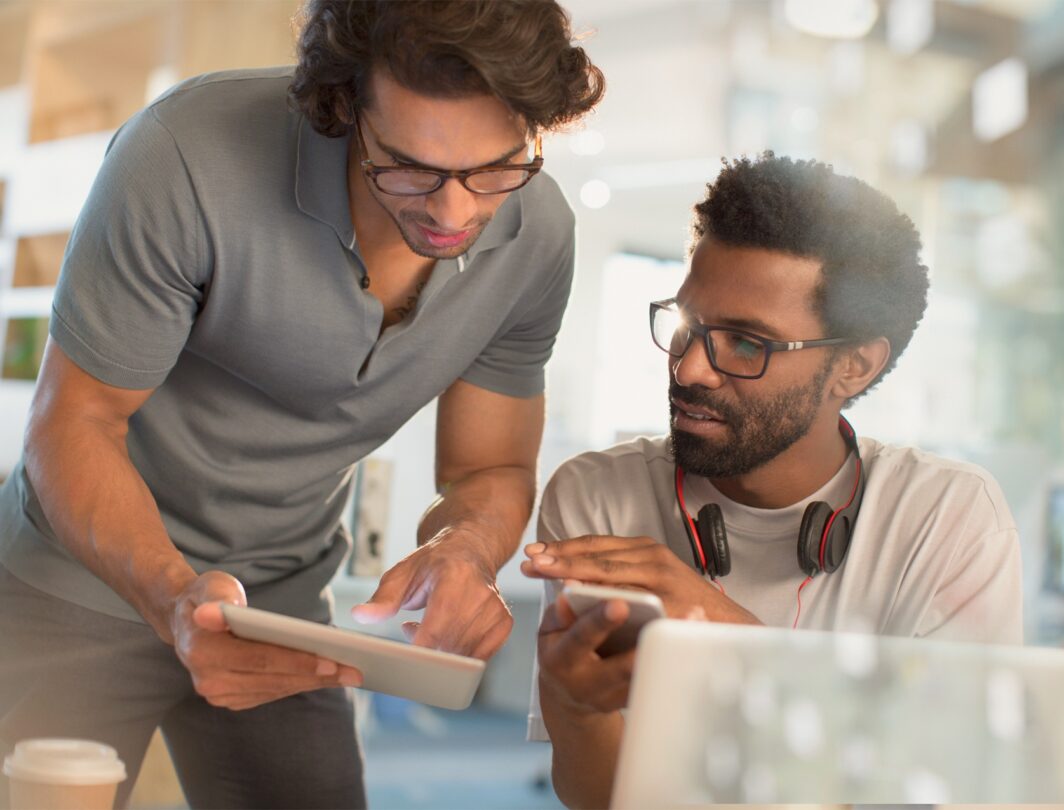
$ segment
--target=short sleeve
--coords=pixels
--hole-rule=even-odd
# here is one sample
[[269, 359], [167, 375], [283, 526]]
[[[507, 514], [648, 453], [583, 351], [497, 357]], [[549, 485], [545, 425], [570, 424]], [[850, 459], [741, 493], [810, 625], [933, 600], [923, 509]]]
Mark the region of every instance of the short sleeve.
[[491, 342], [463, 374], [461, 378], [472, 384], [504, 395], [527, 398], [541, 394], [545, 388], [545, 366], [551, 355], [569, 297], [574, 271], [574, 239], [571, 230], [564, 248], [561, 252], [539, 295], [514, 323]]
[[161, 384], [181, 353], [204, 297], [208, 276], [203, 220], [190, 177], [175, 139], [149, 108], [130, 120], [114, 138], [71, 235], [55, 295], [50, 331], [52, 337], [79, 367], [107, 384], [130, 389], [147, 389]]

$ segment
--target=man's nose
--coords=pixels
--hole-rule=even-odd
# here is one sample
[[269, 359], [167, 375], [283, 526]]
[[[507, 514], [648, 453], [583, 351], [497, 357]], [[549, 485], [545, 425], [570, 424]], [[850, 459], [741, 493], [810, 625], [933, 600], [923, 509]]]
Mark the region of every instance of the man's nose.
[[674, 380], [679, 386], [688, 387], [698, 385], [711, 389], [717, 389], [723, 384], [726, 377], [713, 367], [709, 359], [707, 346], [703, 338], [695, 336], [681, 358], [670, 358]]
[[458, 179], [452, 177], [445, 180], [442, 186], [426, 197], [426, 211], [438, 225], [450, 232], [461, 231], [475, 221], [478, 208], [476, 195], [464, 187]]

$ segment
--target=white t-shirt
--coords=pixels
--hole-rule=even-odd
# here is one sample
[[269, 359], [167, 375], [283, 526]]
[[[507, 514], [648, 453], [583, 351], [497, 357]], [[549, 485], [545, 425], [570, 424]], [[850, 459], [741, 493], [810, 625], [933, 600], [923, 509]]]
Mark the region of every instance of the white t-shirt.
[[[1022, 643], [1022, 591], [1020, 549], [1016, 525], [999, 486], [987, 472], [975, 465], [947, 460], [913, 448], [886, 445], [865, 437], [858, 440], [866, 475], [865, 491], [847, 557], [835, 573], [818, 575], [802, 590], [798, 628], [866, 632], [888, 635], [997, 643]], [[652, 537], [676, 550], [689, 548], [675, 496], [674, 468], [663, 437], [637, 439], [600, 452], [588, 452], [570, 459], [557, 470], [545, 490], [539, 514], [538, 539], [557, 540], [589, 534]], [[798, 588], [806, 577], [797, 563], [797, 535], [803, 512], [810, 501], [824, 500], [835, 508], [848, 500], [856, 465], [849, 458], [833, 479], [802, 502], [780, 509], [755, 509], [727, 499], [707, 479], [689, 474], [684, 483], [685, 502], [692, 517], [705, 503], [716, 502], [723, 512], [732, 564], [730, 573], [720, 580], [728, 595], [767, 625], [790, 627], [795, 621]], [[539, 709], [537, 662], [529, 721], [529, 739], [548, 740]], [[555, 591], [548, 582], [547, 599]]]

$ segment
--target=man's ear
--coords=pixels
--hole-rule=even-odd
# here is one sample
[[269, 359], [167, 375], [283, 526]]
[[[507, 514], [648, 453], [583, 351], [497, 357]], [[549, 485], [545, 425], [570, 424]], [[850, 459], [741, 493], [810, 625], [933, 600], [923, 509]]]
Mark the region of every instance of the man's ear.
[[847, 400], [856, 396], [866, 389], [885, 367], [891, 357], [891, 346], [886, 337], [880, 337], [847, 349], [836, 359], [835, 380], [831, 387], [831, 393], [840, 399]]

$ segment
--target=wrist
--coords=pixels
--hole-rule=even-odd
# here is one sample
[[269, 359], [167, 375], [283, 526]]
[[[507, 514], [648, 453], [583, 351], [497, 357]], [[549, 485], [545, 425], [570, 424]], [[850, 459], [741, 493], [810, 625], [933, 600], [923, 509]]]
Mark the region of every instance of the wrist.
[[196, 572], [183, 561], [171, 563], [160, 571], [146, 591], [150, 596], [145, 603], [134, 605], [165, 643], [173, 646], [180, 615], [185, 609], [184, 605], [190, 588], [197, 578]]
[[434, 545], [446, 550], [447, 556], [470, 563], [482, 570], [486, 578], [494, 581], [498, 571], [511, 555], [506, 551], [497, 531], [473, 521], [462, 521], [446, 527], [437, 532], [425, 545]]

